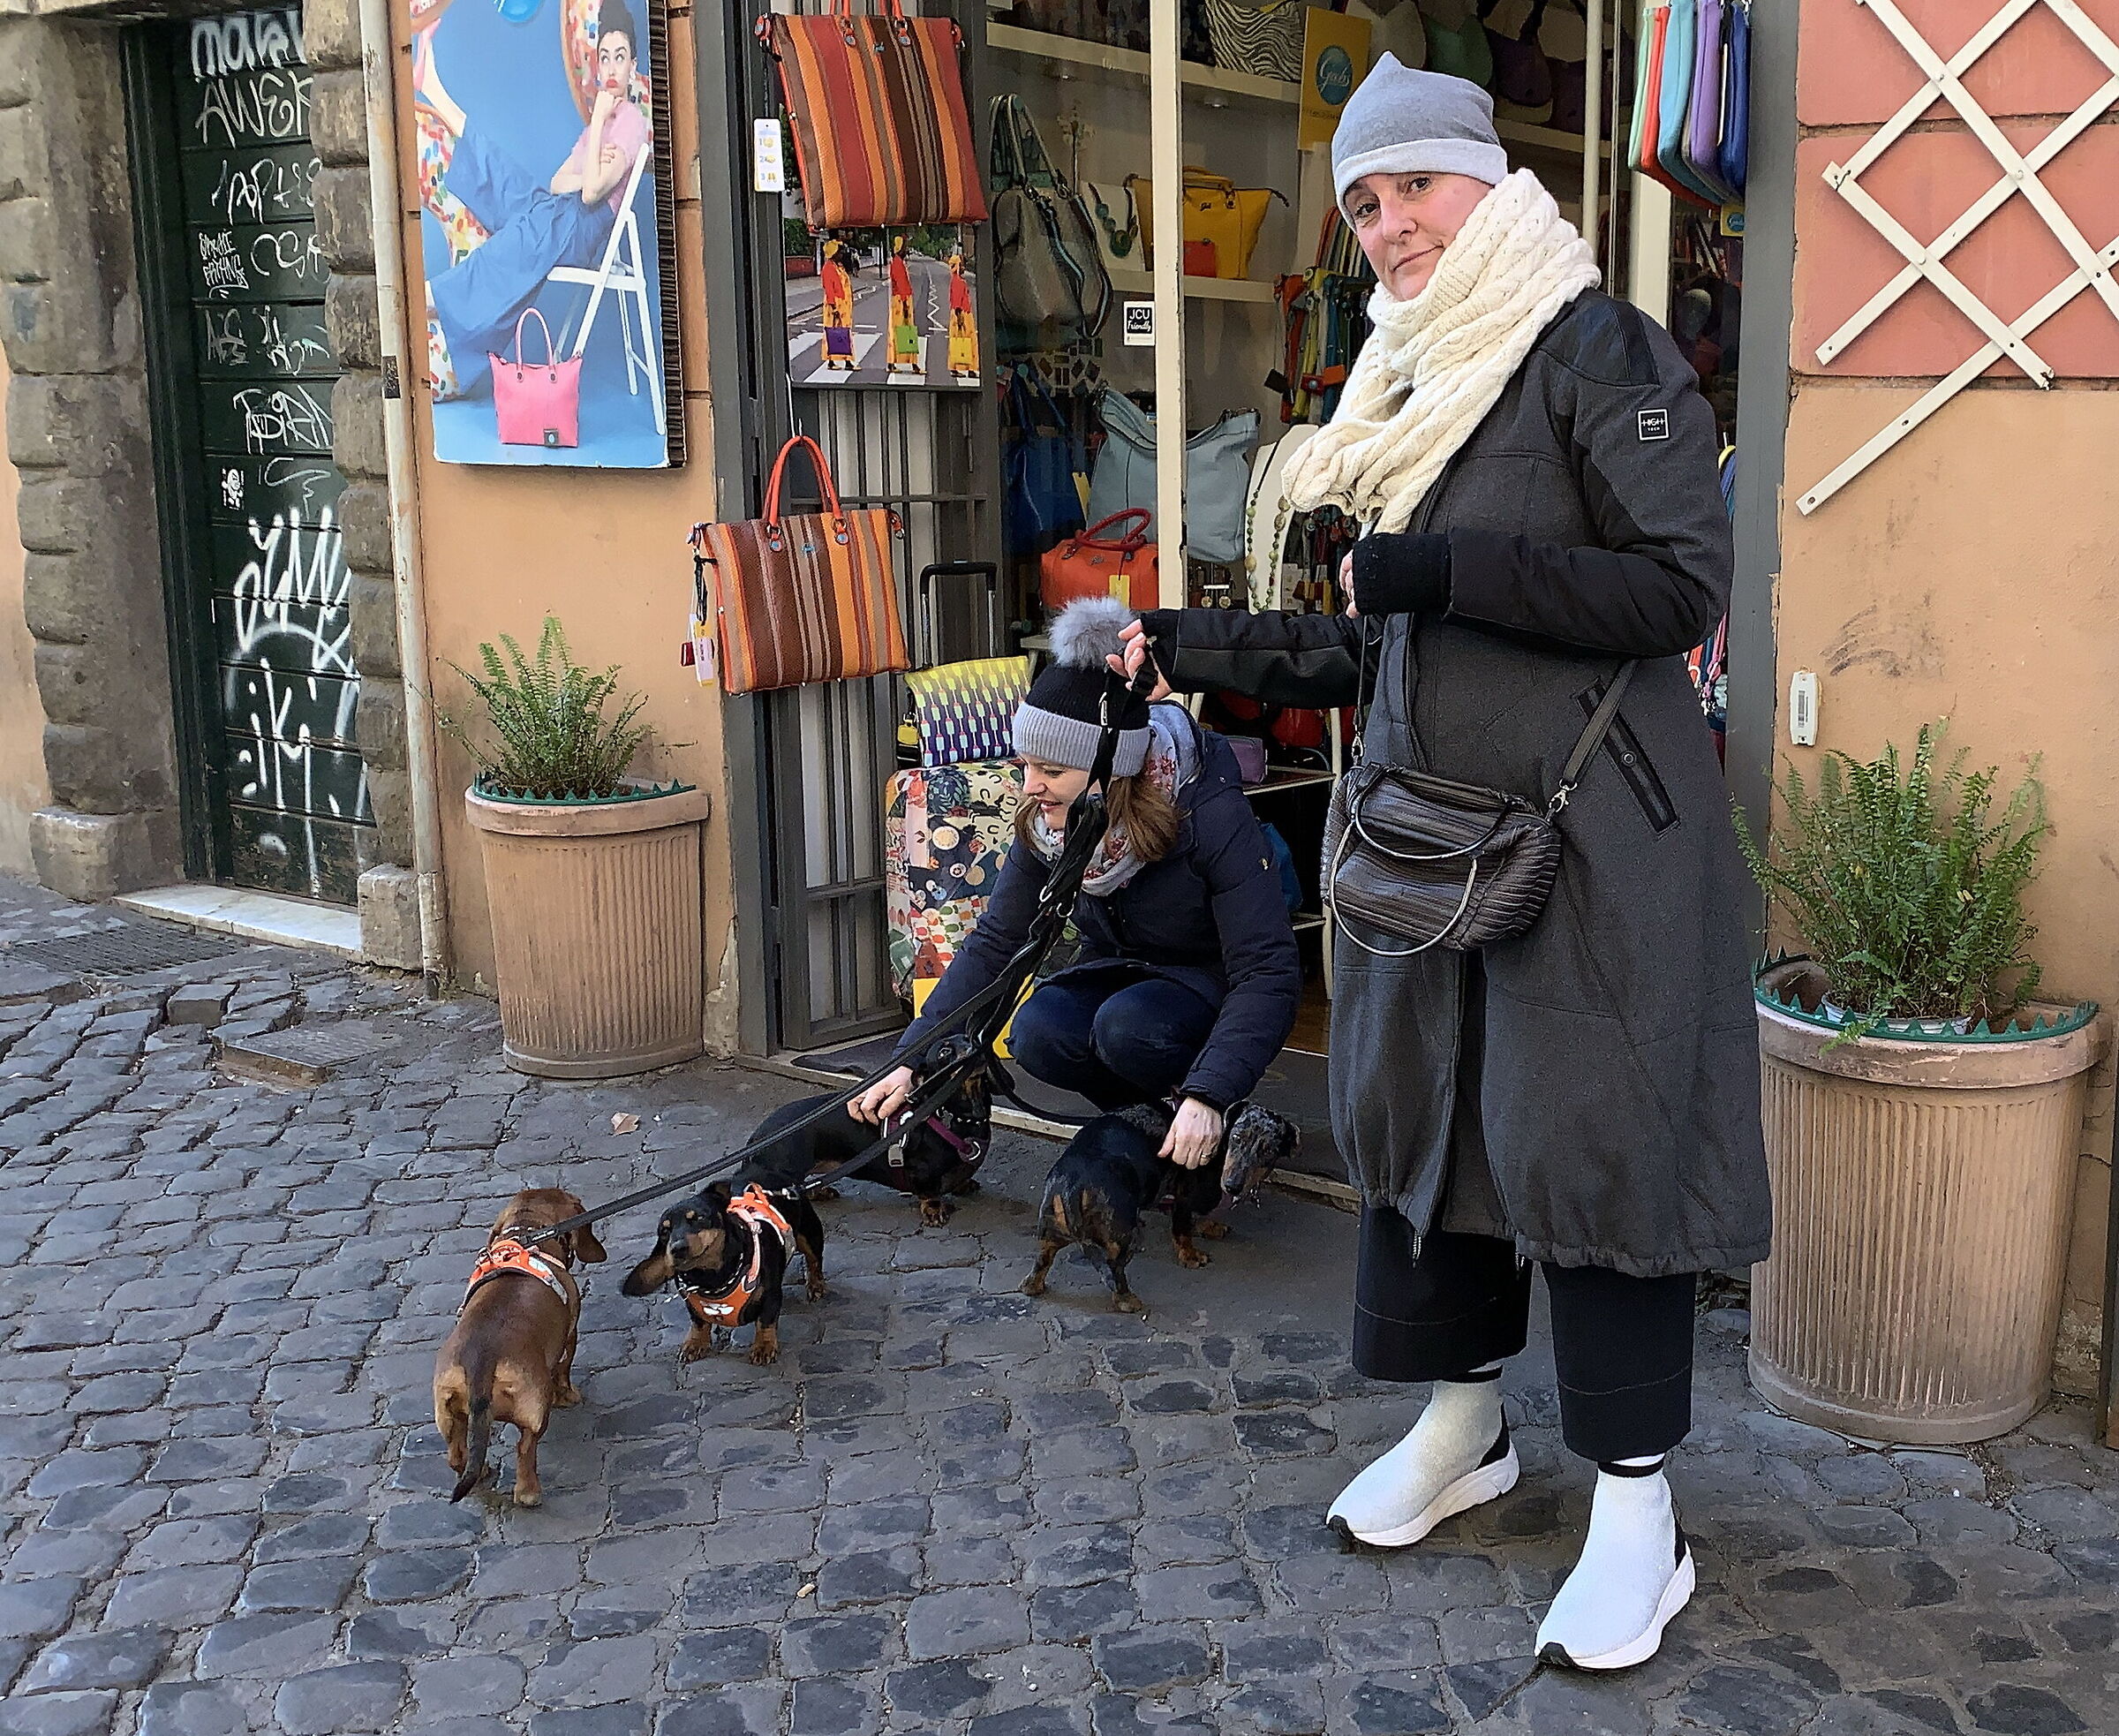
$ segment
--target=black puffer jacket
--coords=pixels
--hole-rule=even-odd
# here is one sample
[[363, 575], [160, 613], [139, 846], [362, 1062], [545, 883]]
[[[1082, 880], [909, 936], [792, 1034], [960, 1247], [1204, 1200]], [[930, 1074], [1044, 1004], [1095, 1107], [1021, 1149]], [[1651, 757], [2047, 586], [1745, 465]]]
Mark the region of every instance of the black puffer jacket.
[[[1183, 985], [1219, 1010], [1207, 1042], [1180, 1090], [1220, 1109], [1248, 1097], [1287, 1038], [1300, 1005], [1302, 984], [1299, 955], [1282, 891], [1228, 744], [1173, 705], [1161, 709], [1197, 739], [1200, 770], [1176, 794], [1184, 825], [1176, 847], [1108, 896], [1080, 896], [1074, 910], [1082, 944], [1077, 961], [1051, 980], [1082, 979], [1118, 962]], [[898, 1058], [910, 1060], [931, 1040], [936, 1023], [991, 984], [1025, 938], [1049, 864], [1018, 842], [1007, 857], [988, 907], [897, 1048]]]
[[[1651, 1275], [1744, 1264], [1766, 1255], [1770, 1227], [1746, 929], [1746, 884], [1723, 778], [1682, 658], [1725, 608], [1732, 562], [1708, 410], [1668, 336], [1632, 306], [1591, 291], [1557, 318], [1429, 494], [1408, 535], [1372, 538], [1358, 550], [1355, 593], [1370, 612], [1363, 620], [1191, 610], [1146, 616], [1160, 664], [1180, 687], [1230, 687], [1278, 703], [1331, 707], [1354, 703], [1365, 654], [1375, 691], [1363, 748], [1370, 758], [1514, 792], [1542, 806], [1603, 685], [1625, 658], [1642, 659], [1610, 739], [1559, 821], [1567, 843], [1552, 899], [1528, 932], [1482, 953], [1486, 985], [1476, 1117], [1504, 1222], [1526, 1257]], [[1369, 1201], [1394, 1205], [1424, 1234], [1436, 1225], [1450, 1174], [1467, 972], [1459, 954], [1378, 959], [1340, 938], [1337, 947], [1331, 1069], [1335, 1131]]]

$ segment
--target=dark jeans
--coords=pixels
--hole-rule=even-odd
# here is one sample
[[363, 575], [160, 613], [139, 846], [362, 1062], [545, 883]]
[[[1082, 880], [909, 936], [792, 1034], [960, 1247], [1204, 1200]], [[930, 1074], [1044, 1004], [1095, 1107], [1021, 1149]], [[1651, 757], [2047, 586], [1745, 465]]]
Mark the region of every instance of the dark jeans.
[[[1545, 1264], [1564, 1442], [1572, 1452], [1599, 1462], [1667, 1452], [1689, 1431], [1696, 1273], [1640, 1279], [1604, 1268]], [[1439, 1232], [1429, 1234], [1414, 1256], [1412, 1226], [1394, 1209], [1371, 1207], [1362, 1213], [1353, 1357], [1358, 1372], [1376, 1379], [1412, 1382], [1448, 1378], [1522, 1351], [1527, 1341], [1532, 1273], [1505, 1239]]]
[[1014, 1016], [1008, 1046], [1023, 1068], [1036, 1077], [1085, 1098], [1105, 1112], [1165, 1097], [1180, 1085], [1196, 1060], [1218, 1013], [1204, 998], [1165, 979], [1116, 972], [1045, 985], [1036, 991]]

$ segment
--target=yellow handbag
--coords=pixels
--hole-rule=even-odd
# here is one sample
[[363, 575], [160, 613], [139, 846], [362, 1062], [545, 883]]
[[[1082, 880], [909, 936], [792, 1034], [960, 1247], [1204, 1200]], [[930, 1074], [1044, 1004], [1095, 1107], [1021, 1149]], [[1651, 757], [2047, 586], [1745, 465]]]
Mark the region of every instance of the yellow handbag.
[[[1272, 188], [1240, 189], [1233, 180], [1194, 166], [1184, 170], [1183, 238], [1188, 246], [1210, 242], [1215, 249], [1216, 277], [1238, 280], [1248, 276], [1249, 263], [1271, 200], [1286, 198]], [[1129, 177], [1127, 185], [1134, 190], [1144, 258], [1152, 263], [1152, 181], [1147, 177]]]

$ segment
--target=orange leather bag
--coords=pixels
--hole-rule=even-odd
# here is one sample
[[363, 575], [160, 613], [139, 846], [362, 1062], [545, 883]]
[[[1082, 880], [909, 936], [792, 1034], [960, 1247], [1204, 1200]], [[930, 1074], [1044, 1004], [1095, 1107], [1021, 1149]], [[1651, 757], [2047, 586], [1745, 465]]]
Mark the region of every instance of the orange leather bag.
[[1112, 514], [1044, 553], [1040, 558], [1040, 596], [1048, 616], [1082, 597], [1116, 595], [1137, 611], [1158, 607], [1158, 546], [1146, 539], [1145, 531], [1152, 517], [1145, 509], [1133, 508]]

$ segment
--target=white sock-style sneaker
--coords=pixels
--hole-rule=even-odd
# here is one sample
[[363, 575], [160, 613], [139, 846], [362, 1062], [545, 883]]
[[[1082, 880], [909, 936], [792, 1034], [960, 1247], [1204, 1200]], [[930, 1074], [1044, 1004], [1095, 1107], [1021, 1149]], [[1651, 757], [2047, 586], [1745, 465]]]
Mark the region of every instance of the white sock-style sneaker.
[[1643, 1663], [1657, 1651], [1665, 1626], [1686, 1605], [1695, 1587], [1695, 1568], [1688, 1544], [1678, 1521], [1660, 1458], [1600, 1468], [1588, 1532], [1580, 1558], [1558, 1593], [1538, 1632], [1535, 1653], [1545, 1662], [1597, 1671], [1623, 1669]]
[[1497, 1498], [1514, 1486], [1520, 1468], [1501, 1409], [1497, 1365], [1473, 1379], [1436, 1382], [1429, 1402], [1414, 1425], [1398, 1444], [1362, 1470], [1332, 1503], [1326, 1523], [1351, 1545], [1354, 1540], [1382, 1547], [1404, 1547], [1418, 1542], [1444, 1519]]

